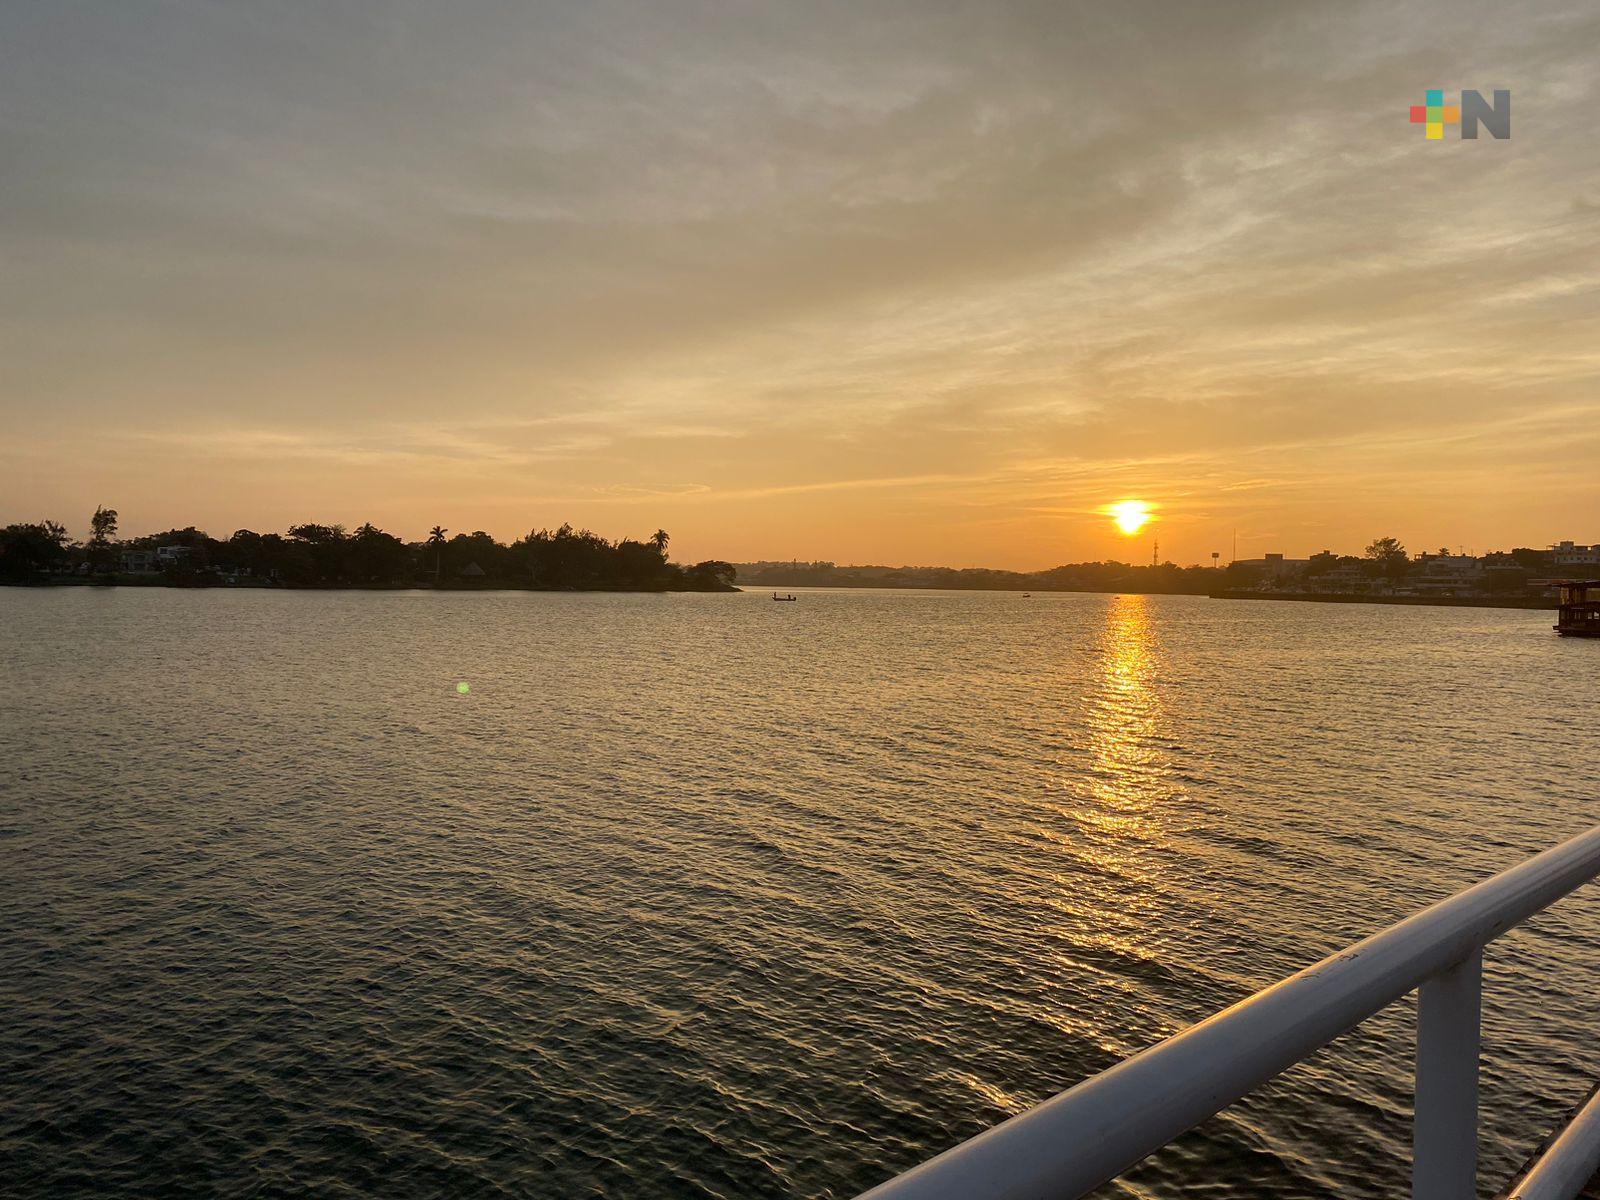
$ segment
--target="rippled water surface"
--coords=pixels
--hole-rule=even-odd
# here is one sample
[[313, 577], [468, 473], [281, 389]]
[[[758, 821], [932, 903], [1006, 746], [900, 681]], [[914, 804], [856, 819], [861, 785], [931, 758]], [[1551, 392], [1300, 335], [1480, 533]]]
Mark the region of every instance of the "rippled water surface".
[[[1547, 613], [1102, 596], [809, 591], [794, 605], [740, 596], [206, 592], [0, 589], [0, 1193], [36, 1196], [847, 1197], [1398, 917], [1600, 820], [1600, 644], [1554, 638]], [[1405, 1190], [1413, 1005], [1389, 1012], [1130, 1173], [1108, 1196], [1391, 1197]], [[1579, 894], [1490, 948], [1486, 982], [1485, 1195], [1600, 1075], [1600, 892]]]

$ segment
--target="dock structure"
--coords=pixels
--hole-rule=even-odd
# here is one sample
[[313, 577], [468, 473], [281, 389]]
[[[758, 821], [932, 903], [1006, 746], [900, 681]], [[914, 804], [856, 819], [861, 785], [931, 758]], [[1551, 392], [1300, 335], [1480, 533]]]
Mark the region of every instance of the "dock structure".
[[1554, 583], [1560, 590], [1557, 624], [1553, 627], [1560, 636], [1600, 638], [1600, 580], [1559, 580]]
[[[859, 1200], [1078, 1200], [1412, 991], [1419, 992], [1412, 1158], [1412, 1200], [1473, 1200], [1476, 1195], [1481, 996], [1483, 947], [1600, 874], [1600, 825], [1305, 969], [864, 1194]], [[1600, 1200], [1591, 1179], [1600, 1171], [1600, 1098], [1592, 1097], [1502, 1194], [1505, 1200]]]

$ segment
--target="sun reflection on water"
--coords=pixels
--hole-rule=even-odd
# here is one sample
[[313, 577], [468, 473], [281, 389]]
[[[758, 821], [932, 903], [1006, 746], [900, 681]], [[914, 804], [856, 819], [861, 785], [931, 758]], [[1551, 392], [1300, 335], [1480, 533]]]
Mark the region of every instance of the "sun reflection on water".
[[1099, 662], [1080, 711], [1083, 756], [1065, 766], [1060, 779], [1069, 799], [1060, 811], [1064, 821], [1058, 842], [1075, 861], [1053, 906], [1080, 923], [1073, 933], [1080, 945], [1125, 959], [1147, 962], [1159, 959], [1161, 860], [1167, 848], [1164, 824], [1172, 787], [1162, 739], [1164, 716], [1156, 682], [1160, 643], [1147, 596], [1127, 595], [1109, 598], [1094, 650]]
[[1107, 827], [1131, 832], [1145, 828], [1150, 816], [1153, 780], [1160, 774], [1162, 759], [1155, 740], [1162, 714], [1154, 684], [1156, 648], [1147, 598], [1141, 595], [1116, 596], [1109, 605], [1102, 635], [1098, 693], [1088, 709], [1090, 744], [1093, 756], [1093, 795], [1106, 807], [1101, 816]]

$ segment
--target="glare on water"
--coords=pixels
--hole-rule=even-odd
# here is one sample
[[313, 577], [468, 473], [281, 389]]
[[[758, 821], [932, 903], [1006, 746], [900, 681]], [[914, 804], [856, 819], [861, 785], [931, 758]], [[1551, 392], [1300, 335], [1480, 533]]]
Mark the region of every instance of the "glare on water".
[[[4, 1105], [0, 1155], [5, 1177], [28, 1194], [307, 1192], [844, 1198], [1432, 900], [1592, 824], [1600, 647], [1554, 638], [1545, 613], [1228, 602], [1182, 597], [807, 591], [791, 606], [764, 596], [0, 591], [0, 802]], [[1389, 1196], [1403, 1192], [1412, 1042], [1402, 1006], [1131, 1172], [1123, 1193], [1162, 1196], [1203, 1177], [1209, 1196]], [[1600, 911], [1583, 893], [1493, 947], [1486, 988], [1485, 1179], [1502, 1178], [1589, 1086]]]

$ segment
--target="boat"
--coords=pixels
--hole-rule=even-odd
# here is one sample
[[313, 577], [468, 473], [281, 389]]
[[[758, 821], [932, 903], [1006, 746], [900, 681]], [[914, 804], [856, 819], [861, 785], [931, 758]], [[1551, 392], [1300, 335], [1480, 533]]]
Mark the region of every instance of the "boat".
[[778, 602], [796, 602], [798, 598], [792, 594], [781, 596], [774, 592], [772, 596], [772, 600]]
[[1559, 636], [1600, 638], [1600, 580], [1555, 580], [1560, 590], [1557, 622], [1553, 627]]

